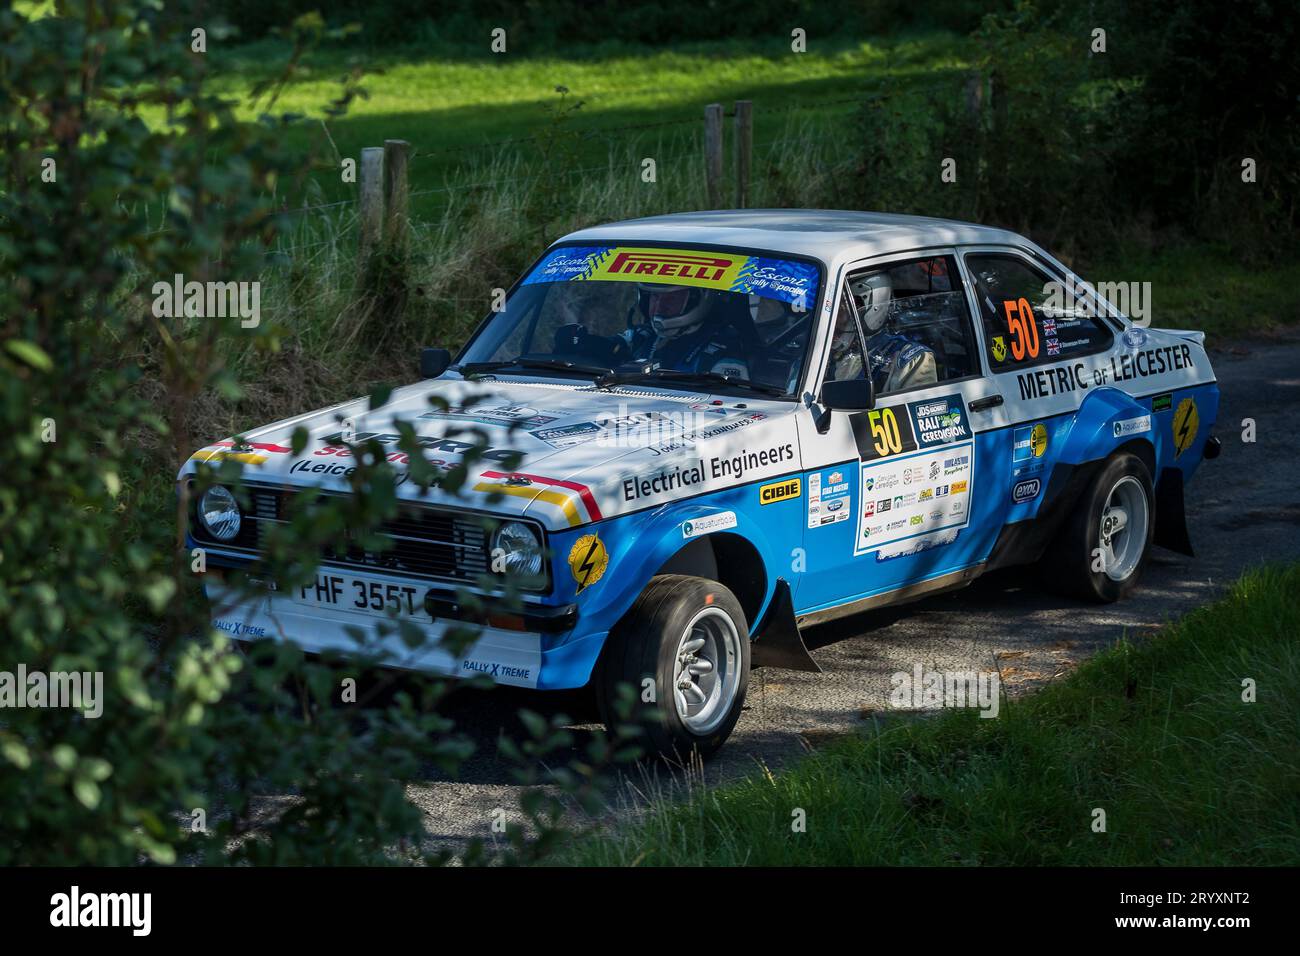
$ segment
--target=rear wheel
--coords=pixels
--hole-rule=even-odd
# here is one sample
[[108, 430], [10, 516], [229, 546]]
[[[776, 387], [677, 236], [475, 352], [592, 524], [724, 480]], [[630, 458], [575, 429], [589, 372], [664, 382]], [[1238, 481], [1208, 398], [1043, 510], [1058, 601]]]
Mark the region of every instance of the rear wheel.
[[1154, 533], [1154, 495], [1150, 474], [1145, 464], [1133, 454], [1122, 452], [1110, 457], [1089, 484], [1048, 557], [1047, 567], [1049, 583], [1070, 594], [1101, 602], [1113, 602], [1127, 595], [1136, 585], [1146, 564]]
[[644, 728], [649, 754], [685, 762], [693, 752], [705, 758], [720, 748], [738, 721], [747, 689], [750, 655], [747, 620], [737, 598], [723, 585], [706, 579], [681, 575], [660, 575], [651, 582], [609, 636], [596, 677], [596, 692], [603, 720], [611, 728], [620, 720], [617, 706], [620, 685], [630, 685], [635, 696], [631, 719]]

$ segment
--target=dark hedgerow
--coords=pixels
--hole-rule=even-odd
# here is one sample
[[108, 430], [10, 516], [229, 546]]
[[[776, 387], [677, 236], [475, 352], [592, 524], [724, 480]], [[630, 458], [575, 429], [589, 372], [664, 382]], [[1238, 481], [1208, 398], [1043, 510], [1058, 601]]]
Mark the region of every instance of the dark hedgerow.
[[[183, 547], [188, 497], [218, 480], [243, 494], [237, 461], [201, 470], [193, 489], [182, 487], [166, 524], [135, 513], [202, 441], [192, 430], [198, 404], [211, 394], [237, 400], [242, 387], [225, 359], [232, 344], [274, 354], [285, 333], [274, 321], [173, 315], [158, 306], [152, 286], [162, 280], [254, 282], [286, 220], [277, 210], [276, 192], [299, 189], [313, 157], [286, 151], [284, 132], [297, 120], [274, 112], [277, 92], [306, 46], [328, 35], [317, 16], [297, 20], [286, 72], [252, 94], [259, 118], [242, 121], [234, 111], [249, 104], [210, 92], [204, 54], [193, 49], [192, 24], [152, 5], [84, 3], [45, 18], [0, 9], [0, 362], [0, 432], [6, 436], [0, 499], [0, 671], [88, 674], [78, 708], [6, 706], [0, 716], [0, 865], [94, 865], [184, 861], [331, 864], [439, 861], [404, 783], [432, 770], [453, 771], [469, 748], [437, 711], [444, 681], [399, 681], [392, 672], [312, 658], [286, 646], [257, 646], [245, 656], [213, 628], [198, 586], [203, 557]], [[288, 585], [308, 580], [322, 541], [346, 528], [362, 538], [396, 509], [394, 474], [377, 449], [358, 444], [351, 495], [296, 515], [269, 546], [260, 574]], [[556, 799], [537, 796], [524, 809], [544, 839], [529, 845], [516, 827], [510, 835], [515, 856], [533, 857], [560, 813]], [[521, 755], [530, 764], [569, 741], [553, 725], [531, 715]], [[432, 480], [410, 433], [402, 438], [416, 483]], [[326, 113], [339, 116], [359, 90], [350, 73]], [[590, 795], [590, 772], [571, 774], [570, 797]], [[595, 765], [610, 755], [598, 740], [583, 759]], [[356, 704], [343, 703], [344, 677], [356, 680]], [[372, 407], [385, 403], [387, 389], [372, 395]], [[141, 213], [162, 206], [163, 220]], [[404, 628], [408, 645], [424, 639]]]

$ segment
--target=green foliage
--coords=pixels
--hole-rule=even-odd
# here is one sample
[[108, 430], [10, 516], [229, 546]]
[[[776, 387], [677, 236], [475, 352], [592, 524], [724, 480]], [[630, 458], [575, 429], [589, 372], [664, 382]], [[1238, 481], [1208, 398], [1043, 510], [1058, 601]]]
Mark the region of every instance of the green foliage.
[[[936, 77], [926, 89], [886, 87], [866, 104], [860, 118], [862, 150], [856, 178], [856, 200], [864, 207], [988, 222], [1030, 234], [1059, 252], [1108, 248], [1162, 230], [1229, 241], [1240, 255], [1269, 250], [1294, 232], [1300, 171], [1300, 61], [1295, 57], [1297, 24], [1274, 4], [1260, 1], [1250, 12], [1225, 18], [1208, 3], [1105, 4], [1099, 10], [1021, 1], [1008, 13], [989, 13], [971, 37], [978, 47], [969, 72]], [[1258, 183], [1242, 182], [1242, 160], [1250, 156], [1258, 162]], [[956, 159], [956, 183], [940, 182], [938, 169], [945, 158]], [[972, 97], [971, 80], [983, 89], [980, 103]]]
[[[1026, 698], [1004, 700], [997, 719], [984, 719], [971, 712], [947, 712], [930, 719], [888, 718], [870, 732], [838, 741], [780, 775], [755, 775], [741, 782], [697, 791], [684, 801], [656, 806], [636, 825], [571, 844], [565, 860], [580, 865], [1044, 865], [1296, 865], [1300, 850], [1300, 699], [1290, 690], [1300, 678], [1300, 654], [1294, 636], [1300, 626], [1300, 565], [1260, 568], [1244, 575], [1222, 600], [1193, 612], [1146, 642], [1120, 644], [1091, 658], [1068, 677]], [[792, 810], [806, 811], [807, 832], [792, 832]], [[1093, 832], [1093, 808], [1106, 810], [1106, 832]], [[1246, 678], [1254, 681], [1255, 702], [1243, 700]]]
[[[1124, 103], [1121, 166], [1143, 165], [1146, 174], [1127, 191], [1132, 200], [1145, 200], [1161, 222], [1190, 223], [1202, 233], [1231, 241], [1239, 251], [1272, 262], [1276, 236], [1296, 229], [1300, 178], [1300, 28], [1291, 5], [1261, 0], [1235, 5], [1230, 16], [1209, 0], [1161, 0], [1139, 8], [1117, 3], [1104, 8], [1122, 32], [1116, 50], [1120, 69], [1142, 78]], [[1258, 163], [1256, 183], [1242, 183], [1242, 160], [1249, 157]]]
[[[430, 849], [422, 815], [405, 794], [406, 783], [432, 768], [453, 772], [470, 747], [436, 711], [445, 683], [403, 679], [384, 669], [379, 636], [360, 633], [347, 663], [328, 655], [309, 659], [285, 645], [259, 645], [242, 654], [212, 626], [184, 534], [189, 500], [217, 480], [244, 494], [238, 461], [202, 466], [192, 482], [168, 488], [177, 464], [213, 436], [195, 434], [208, 404], [238, 402], [245, 393], [233, 355], [275, 356], [286, 343], [284, 326], [270, 321], [245, 329], [239, 317], [170, 316], [156, 306], [155, 281], [257, 281], [290, 221], [278, 208], [277, 191], [299, 189], [313, 157], [285, 146], [294, 116], [273, 112], [288, 71], [251, 91], [256, 120], [237, 118], [233, 108], [250, 104], [212, 92], [205, 56], [190, 52], [190, 23], [148, 4], [67, 4], [66, 16], [33, 19], [0, 9], [0, 174], [0, 317], [0, 428], [7, 437], [5, 482], [0, 485], [0, 670], [100, 674], [102, 693], [81, 698], [99, 710], [5, 705], [0, 723], [0, 865], [208, 862], [359, 864], [442, 859]], [[250, 597], [269, 580], [288, 588], [312, 580], [321, 546], [347, 530], [362, 542], [397, 509], [394, 474], [378, 444], [353, 445], [352, 493], [325, 498], [302, 494], [251, 575], [227, 574]], [[305, 16], [290, 30], [289, 72], [314, 40], [330, 36], [316, 17]], [[407, 426], [398, 447], [410, 455], [410, 480], [425, 487], [436, 478]], [[397, 619], [381, 628], [414, 650], [426, 639], [422, 631]], [[340, 116], [359, 89], [350, 72], [326, 110]], [[470, 450], [459, 469], [438, 477], [445, 488], [456, 489], [477, 450]], [[159, 224], [134, 213], [162, 198], [167, 211]], [[543, 838], [558, 816], [532, 822]], [[356, 704], [343, 697], [346, 679], [355, 680]], [[378, 388], [370, 407], [386, 403], [390, 389]]]
[[[944, 0], [923, 7], [901, 0], [865, 4], [849, 0], [705, 0], [689, 3], [678, 0], [635, 0], [615, 5], [587, 3], [576, 0], [437, 0], [433, 3], [416, 0], [341, 1], [328, 6], [332, 19], [364, 22], [367, 41], [381, 44], [408, 43], [416, 36], [425, 46], [486, 54], [491, 29], [506, 29], [513, 49], [536, 52], [559, 44], [600, 44], [615, 41], [657, 44], [738, 36], [788, 38], [792, 28], [801, 27], [811, 36], [824, 36], [849, 29], [859, 35], [886, 32], [904, 27], [937, 25], [956, 30], [971, 29], [989, 6], [962, 0]], [[223, 0], [214, 7], [247, 38], [257, 38], [301, 14], [320, 7], [318, 0]]]

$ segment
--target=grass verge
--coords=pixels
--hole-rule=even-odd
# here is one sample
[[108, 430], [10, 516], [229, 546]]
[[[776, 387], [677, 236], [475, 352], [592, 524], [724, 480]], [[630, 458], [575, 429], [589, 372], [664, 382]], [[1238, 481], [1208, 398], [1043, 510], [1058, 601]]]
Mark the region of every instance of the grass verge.
[[[685, 802], [657, 806], [641, 822], [570, 845], [564, 862], [583, 865], [1280, 865], [1300, 863], [1300, 644], [1300, 564], [1259, 568], [1244, 575], [1222, 600], [1188, 614], [1149, 643], [1122, 643], [1092, 658], [1062, 682], [1023, 700], [1004, 704], [998, 719], [982, 719], [970, 712], [948, 712], [931, 719], [901, 722], [838, 742], [779, 775], [764, 775], [697, 793]], [[795, 810], [806, 811], [806, 833], [791, 832]], [[1254, 680], [1258, 702], [1243, 702], [1243, 680]], [[1095, 809], [1105, 810], [1106, 832], [1093, 832]]]

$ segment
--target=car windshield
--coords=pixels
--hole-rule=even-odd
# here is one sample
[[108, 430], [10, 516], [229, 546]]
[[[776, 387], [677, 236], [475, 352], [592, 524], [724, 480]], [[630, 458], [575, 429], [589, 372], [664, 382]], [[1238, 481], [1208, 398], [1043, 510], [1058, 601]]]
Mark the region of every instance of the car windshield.
[[627, 246], [566, 246], [553, 249], [522, 280], [501, 311], [490, 318], [459, 359], [457, 368], [464, 373], [509, 369], [591, 377], [605, 384], [645, 379], [663, 387], [690, 387], [694, 381], [724, 388], [730, 385], [777, 395], [793, 394], [803, 366], [821, 273], [814, 263], [747, 252]]

